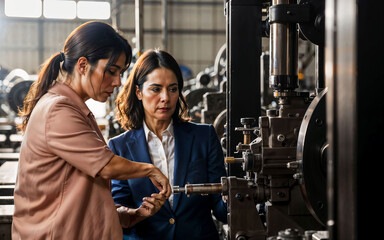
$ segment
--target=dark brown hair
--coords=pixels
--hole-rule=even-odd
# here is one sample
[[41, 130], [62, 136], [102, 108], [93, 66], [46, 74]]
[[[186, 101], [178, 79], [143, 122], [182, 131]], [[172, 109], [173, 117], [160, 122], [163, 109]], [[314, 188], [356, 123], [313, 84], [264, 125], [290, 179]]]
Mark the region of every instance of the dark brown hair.
[[188, 110], [187, 104], [185, 98], [182, 93], [183, 85], [183, 77], [179, 66], [175, 59], [168, 53], [164, 51], [156, 49], [156, 50], [151, 49], [146, 51], [141, 55], [130, 73], [126, 83], [119, 93], [116, 100], [116, 105], [117, 119], [123, 128], [127, 130], [132, 129], [137, 129], [143, 126], [144, 114], [144, 110], [142, 102], [136, 97], [136, 87], [137, 85], [141, 91], [145, 81], [147, 80], [147, 75], [156, 69], [161, 68], [166, 68], [172, 71], [176, 76], [178, 83], [179, 96], [175, 111], [172, 116], [172, 117], [175, 122], [182, 122], [189, 121], [190, 119], [187, 114]]
[[110, 59], [104, 71], [108, 70], [111, 64], [115, 63], [121, 54], [124, 53], [126, 57], [125, 65], [127, 69], [132, 59], [132, 49], [128, 42], [123, 36], [107, 23], [95, 21], [91, 21], [83, 24], [76, 28], [67, 38], [62, 51], [53, 55], [43, 64], [39, 74], [38, 80], [33, 83], [24, 101], [23, 107], [18, 114], [24, 121], [18, 127], [21, 131], [25, 131], [27, 125], [32, 112], [40, 98], [46, 93], [58, 76], [59, 72], [64, 71], [69, 77], [73, 73], [75, 65], [80, 57], [86, 57], [91, 66], [91, 71], [100, 59]]

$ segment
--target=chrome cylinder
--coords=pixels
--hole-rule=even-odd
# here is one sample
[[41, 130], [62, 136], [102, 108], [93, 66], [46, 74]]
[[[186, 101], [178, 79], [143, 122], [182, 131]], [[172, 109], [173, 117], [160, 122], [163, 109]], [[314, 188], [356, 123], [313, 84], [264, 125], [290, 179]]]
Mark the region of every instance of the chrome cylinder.
[[[298, 29], [296, 23], [275, 21], [270, 23], [270, 72], [269, 85], [274, 90], [292, 90], [298, 87]], [[272, 0], [272, 7], [282, 4], [295, 4], [295, 1], [291, 0]], [[280, 14], [291, 14], [288, 10], [285, 12], [280, 12]]]

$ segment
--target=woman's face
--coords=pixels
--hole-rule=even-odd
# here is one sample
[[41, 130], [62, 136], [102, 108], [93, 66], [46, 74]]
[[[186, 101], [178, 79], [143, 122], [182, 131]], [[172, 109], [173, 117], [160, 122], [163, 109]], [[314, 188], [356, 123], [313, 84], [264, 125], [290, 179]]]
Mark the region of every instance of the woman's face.
[[105, 68], [109, 60], [110, 59], [100, 59], [97, 64], [94, 68], [94, 70], [90, 76], [90, 79], [86, 79], [83, 84], [91, 85], [83, 87], [84, 91], [86, 91], [86, 95], [95, 100], [100, 102], [104, 102], [113, 94], [115, 87], [121, 87], [121, 74], [125, 66], [125, 54], [121, 54], [118, 59], [116, 63], [112, 64], [109, 68], [104, 75]]
[[177, 79], [174, 73], [170, 70], [166, 68], [158, 68], [147, 75], [146, 80], [143, 85], [141, 91], [137, 85], [136, 88], [136, 95], [138, 99], [142, 101], [143, 107], [144, 107], [145, 119], [147, 123], [155, 121], [170, 121], [173, 114], [176, 108], [179, 96], [178, 83]]

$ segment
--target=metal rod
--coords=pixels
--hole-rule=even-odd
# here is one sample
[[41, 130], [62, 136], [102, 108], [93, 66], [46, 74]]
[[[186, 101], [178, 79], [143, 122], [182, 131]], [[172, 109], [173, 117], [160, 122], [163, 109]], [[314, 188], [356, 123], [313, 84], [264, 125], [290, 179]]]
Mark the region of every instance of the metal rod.
[[167, 6], [168, 5], [167, 0], [162, 0], [162, 38], [163, 50], [165, 50], [167, 49], [168, 41], [168, 29]]
[[136, 48], [140, 56], [142, 50], [143, 50], [143, 7], [143, 0], [135, 0], [135, 24], [136, 42]]
[[316, 88], [317, 94], [322, 91], [325, 87], [324, 67], [324, 46], [316, 46], [315, 52], [316, 58], [315, 57], [316, 62], [315, 66], [316, 66], [315, 70], [316, 82]]
[[204, 184], [186, 184], [184, 188], [178, 186], [174, 186], [173, 188], [173, 192], [174, 194], [178, 193], [193, 194], [209, 194], [222, 193], [223, 188], [221, 183], [208, 183]]
[[116, 0], [112, 0], [111, 5], [112, 11], [111, 17], [112, 25], [115, 29], [119, 29], [120, 25], [120, 20], [119, 22], [120, 14], [120, 1]]

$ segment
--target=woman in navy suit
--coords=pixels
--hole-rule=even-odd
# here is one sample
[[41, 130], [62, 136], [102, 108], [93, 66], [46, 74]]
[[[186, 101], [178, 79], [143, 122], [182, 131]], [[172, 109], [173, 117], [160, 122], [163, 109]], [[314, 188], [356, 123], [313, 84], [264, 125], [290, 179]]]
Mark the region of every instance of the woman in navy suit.
[[[116, 101], [117, 111], [117, 118], [123, 128], [128, 131], [109, 140], [109, 146], [114, 153], [137, 162], [151, 163], [158, 167], [169, 179], [171, 185], [183, 187], [188, 183], [192, 184], [205, 183], [219, 183], [222, 176], [226, 176], [223, 153], [218, 137], [212, 125], [191, 123], [187, 115], [187, 104], [182, 93], [183, 85], [183, 79], [179, 66], [176, 61], [169, 53], [159, 50], [147, 50], [138, 60], [133, 68], [125, 85], [119, 94]], [[154, 215], [145, 219], [132, 227], [124, 229], [124, 239], [189, 240], [218, 240], [219, 236], [211, 214], [219, 220], [225, 223], [227, 219], [227, 207], [219, 194], [211, 194], [207, 196], [176, 194], [170, 196], [168, 200], [157, 204], [164, 206]], [[144, 197], [158, 191], [147, 177], [129, 180], [112, 180], [112, 194], [116, 205], [121, 205], [130, 208], [139, 208]]]

